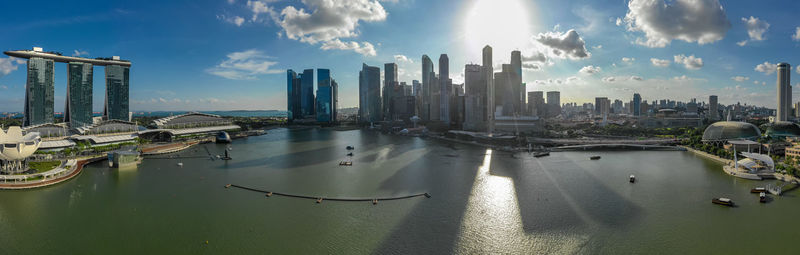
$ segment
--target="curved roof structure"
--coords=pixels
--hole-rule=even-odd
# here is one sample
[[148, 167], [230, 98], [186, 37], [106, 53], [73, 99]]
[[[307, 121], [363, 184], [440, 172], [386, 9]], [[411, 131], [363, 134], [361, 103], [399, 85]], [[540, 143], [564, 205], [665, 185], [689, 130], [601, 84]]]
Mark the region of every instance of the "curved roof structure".
[[8, 127], [8, 131], [0, 130], [0, 159], [5, 160], [19, 160], [27, 158], [36, 151], [41, 143], [41, 139], [38, 133], [34, 132], [28, 133], [23, 136], [21, 127], [16, 126]]
[[15, 51], [5, 51], [4, 54], [10, 56], [19, 58], [23, 58], [27, 59], [35, 57], [43, 58], [47, 59], [51, 59], [56, 62], [61, 62], [65, 63], [74, 62], [88, 63], [97, 66], [115, 65], [131, 67], [131, 62], [126, 60], [121, 60], [113, 58], [99, 58], [95, 59], [76, 57], [68, 56], [64, 56], [57, 53], [51, 52], [46, 52], [34, 50], [17, 50]]
[[766, 124], [765, 125], [765, 135], [772, 137], [796, 137], [800, 136], [800, 125], [796, 124], [792, 122], [784, 121]]
[[209, 126], [219, 126], [230, 125], [231, 121], [224, 118], [218, 115], [208, 114], [196, 112], [186, 113], [186, 114], [171, 116], [155, 120], [152, 122], [160, 129], [172, 129], [189, 128]]
[[703, 134], [702, 140], [707, 142], [710, 141], [724, 141], [741, 139], [748, 140], [754, 140], [760, 137], [761, 133], [759, 128], [752, 124], [744, 122], [728, 121], [720, 121], [712, 124], [707, 127]]

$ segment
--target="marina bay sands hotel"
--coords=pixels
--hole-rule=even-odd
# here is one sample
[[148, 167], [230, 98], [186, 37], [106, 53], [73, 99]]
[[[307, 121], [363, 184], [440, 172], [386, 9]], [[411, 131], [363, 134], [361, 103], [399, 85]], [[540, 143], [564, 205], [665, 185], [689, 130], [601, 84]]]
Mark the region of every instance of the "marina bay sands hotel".
[[105, 66], [105, 78], [106, 82], [105, 101], [103, 111], [103, 119], [129, 121], [129, 69], [132, 63], [126, 60], [122, 60], [117, 56], [109, 58], [87, 58], [64, 56], [57, 52], [44, 52], [40, 47], [35, 47], [31, 50], [5, 51], [4, 54], [12, 57], [28, 59], [27, 68], [27, 76], [23, 126], [31, 126], [50, 123], [54, 123], [54, 96], [55, 62], [67, 63], [67, 86], [64, 116], [64, 122], [68, 122], [71, 128], [80, 128], [93, 124], [92, 106], [93, 92], [93, 66]]

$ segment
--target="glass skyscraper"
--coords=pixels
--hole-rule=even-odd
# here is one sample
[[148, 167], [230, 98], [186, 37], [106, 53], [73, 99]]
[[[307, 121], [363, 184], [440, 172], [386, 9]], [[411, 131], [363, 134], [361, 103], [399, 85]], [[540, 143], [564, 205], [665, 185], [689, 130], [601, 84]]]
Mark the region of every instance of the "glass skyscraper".
[[636, 116], [640, 116], [641, 114], [641, 104], [642, 102], [640, 94], [636, 93], [634, 93], [633, 100], [632, 109], [633, 107], [633, 115]]
[[317, 83], [316, 104], [316, 117], [318, 122], [327, 122], [329, 123], [335, 121], [334, 110], [333, 112], [334, 102], [334, 93], [329, 69], [317, 69], [317, 73], [318, 79]]
[[300, 96], [300, 111], [302, 116], [297, 117], [299, 118], [305, 118], [311, 115], [315, 115], [314, 104], [314, 69], [305, 69], [300, 76], [301, 81]]
[[366, 65], [367, 64], [362, 64], [362, 69], [359, 73], [359, 118], [360, 122], [376, 122], [382, 120], [380, 84], [380, 68]]
[[104, 115], [107, 120], [121, 120], [128, 121], [129, 109], [129, 67], [117, 65], [108, 65], [105, 67], [106, 87], [106, 91], [104, 111]]
[[295, 118], [300, 116], [299, 109], [300, 109], [299, 102], [299, 79], [297, 73], [290, 69], [288, 69], [287, 72], [287, 118], [290, 123]]
[[93, 77], [93, 65], [88, 63], [74, 62], [67, 63], [68, 75], [67, 91], [65, 105], [64, 121], [70, 123], [70, 127], [77, 128], [87, 126], [92, 124]]
[[51, 59], [46, 59], [37, 57], [33, 57], [28, 60], [28, 65], [26, 87], [25, 110], [23, 122], [23, 126], [29, 126], [54, 122], [54, 61]]

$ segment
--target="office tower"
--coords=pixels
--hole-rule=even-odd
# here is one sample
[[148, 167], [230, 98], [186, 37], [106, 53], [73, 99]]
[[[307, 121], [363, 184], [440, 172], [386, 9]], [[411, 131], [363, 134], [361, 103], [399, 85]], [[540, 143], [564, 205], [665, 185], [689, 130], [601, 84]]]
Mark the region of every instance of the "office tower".
[[711, 120], [718, 120], [719, 118], [718, 105], [718, 98], [716, 95], [713, 95], [709, 96], [709, 107], [708, 118]]
[[594, 111], [595, 115], [605, 115], [610, 113], [610, 100], [606, 97], [596, 97], [595, 99], [595, 103], [594, 107], [595, 107]]
[[512, 79], [513, 79], [511, 84], [513, 100], [512, 103], [514, 108], [513, 113], [515, 115], [521, 115], [525, 108], [525, 94], [526, 90], [522, 82], [521, 51], [511, 51], [511, 65], [513, 73]]
[[360, 122], [367, 123], [381, 121], [382, 119], [380, 87], [380, 68], [366, 65], [367, 64], [362, 64], [362, 70], [359, 74], [359, 110]]
[[431, 71], [430, 75], [431, 92], [429, 112], [430, 121], [439, 121], [441, 116], [440, 115], [440, 104], [441, 88], [439, 85], [439, 79], [438, 75]]
[[633, 115], [636, 116], [640, 116], [642, 112], [642, 105], [641, 107], [642, 102], [640, 94], [634, 92], [632, 105]]
[[54, 122], [54, 60], [37, 57], [33, 57], [28, 60], [28, 65], [26, 86], [25, 111], [23, 121], [23, 126], [29, 126]]
[[487, 127], [487, 132], [492, 133], [494, 126], [494, 120], [495, 104], [494, 99], [495, 95], [494, 80], [494, 73], [492, 57], [492, 48], [487, 44], [482, 51], [482, 67], [484, 72], [484, 76], [486, 80], [486, 99], [487, 97], [486, 104], [487, 109], [485, 111], [486, 115]]
[[532, 116], [545, 117], [546, 110], [544, 96], [543, 91], [532, 91], [528, 93], [528, 100], [527, 104], [529, 111]]
[[395, 90], [398, 85], [398, 68], [396, 63], [386, 63], [384, 66], [384, 80], [382, 93], [383, 105], [383, 115], [386, 120], [393, 120], [394, 111], [393, 110], [394, 101], [393, 99]]
[[310, 117], [315, 114], [315, 110], [314, 106], [315, 102], [314, 97], [314, 69], [305, 69], [301, 75], [300, 73], [301, 85], [300, 94], [301, 118], [306, 118]]
[[794, 114], [795, 112], [795, 118], [800, 118], [800, 102], [796, 102], [798, 103], [795, 103]]
[[316, 114], [316, 120], [319, 122], [324, 122], [331, 123], [335, 121], [335, 116], [333, 111], [334, 103], [334, 93], [329, 69], [317, 69], [317, 75], [318, 79], [317, 84], [317, 89], [315, 106]]
[[411, 95], [417, 97], [420, 95], [421, 89], [421, 83], [417, 80], [412, 80], [412, 90]]
[[64, 121], [69, 123], [71, 128], [79, 128], [93, 124], [92, 118], [93, 84], [93, 65], [88, 63], [75, 62], [67, 63], [68, 75], [67, 90], [65, 102]]
[[105, 67], [106, 83], [106, 94], [104, 115], [107, 120], [123, 120], [128, 121], [129, 113], [129, 67], [118, 65], [108, 65]]
[[777, 112], [775, 121], [788, 121], [789, 119], [792, 101], [790, 78], [791, 66], [787, 63], [779, 63], [777, 66], [777, 91], [778, 95], [777, 102]]
[[465, 74], [464, 121], [463, 126], [464, 130], [477, 131], [486, 131], [486, 120], [487, 114], [484, 112], [489, 109], [486, 106], [487, 94], [486, 78], [483, 66], [472, 64], [465, 65]]
[[497, 112], [504, 116], [512, 116], [516, 115], [518, 111], [516, 109], [520, 106], [519, 101], [519, 97], [515, 94], [519, 92], [519, 87], [515, 90], [515, 85], [518, 80], [518, 77], [511, 64], [503, 64], [502, 67], [501, 72], [495, 74], [494, 78], [495, 78], [494, 84], [495, 88], [495, 99], [496, 108], [499, 107], [503, 109]]
[[554, 117], [558, 116], [561, 112], [560, 97], [560, 92], [558, 91], [549, 91], [546, 93], [547, 97], [547, 108], [548, 106], [547, 115], [549, 117]]
[[409, 85], [405, 82], [400, 82], [399, 88], [403, 91], [402, 97], [403, 96], [414, 96], [413, 87], [412, 85]]
[[440, 114], [439, 120], [449, 124], [450, 118], [449, 119], [450, 107], [450, 98], [452, 95], [452, 90], [451, 83], [449, 75], [449, 59], [447, 54], [441, 54], [439, 58], [439, 79], [440, 89], [439, 116]]
[[431, 110], [432, 86], [431, 80], [434, 72], [434, 68], [433, 64], [431, 60], [427, 55], [422, 55], [422, 67], [421, 71], [422, 75], [422, 87], [421, 118], [425, 121], [431, 120]]
[[302, 119], [301, 107], [300, 102], [301, 80], [298, 74], [292, 70], [288, 68], [287, 73], [287, 121], [292, 122], [296, 119]]

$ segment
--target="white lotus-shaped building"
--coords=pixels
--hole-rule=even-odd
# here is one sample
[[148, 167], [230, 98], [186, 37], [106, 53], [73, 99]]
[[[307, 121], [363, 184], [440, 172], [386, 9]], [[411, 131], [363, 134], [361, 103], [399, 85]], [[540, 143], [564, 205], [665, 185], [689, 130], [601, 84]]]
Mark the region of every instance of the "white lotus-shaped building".
[[28, 168], [24, 163], [24, 160], [34, 153], [39, 147], [41, 143], [41, 139], [39, 133], [33, 132], [27, 134], [23, 136], [21, 127], [13, 126], [15, 127], [9, 127], [7, 131], [0, 130], [0, 170], [4, 173], [15, 173], [22, 172]]

